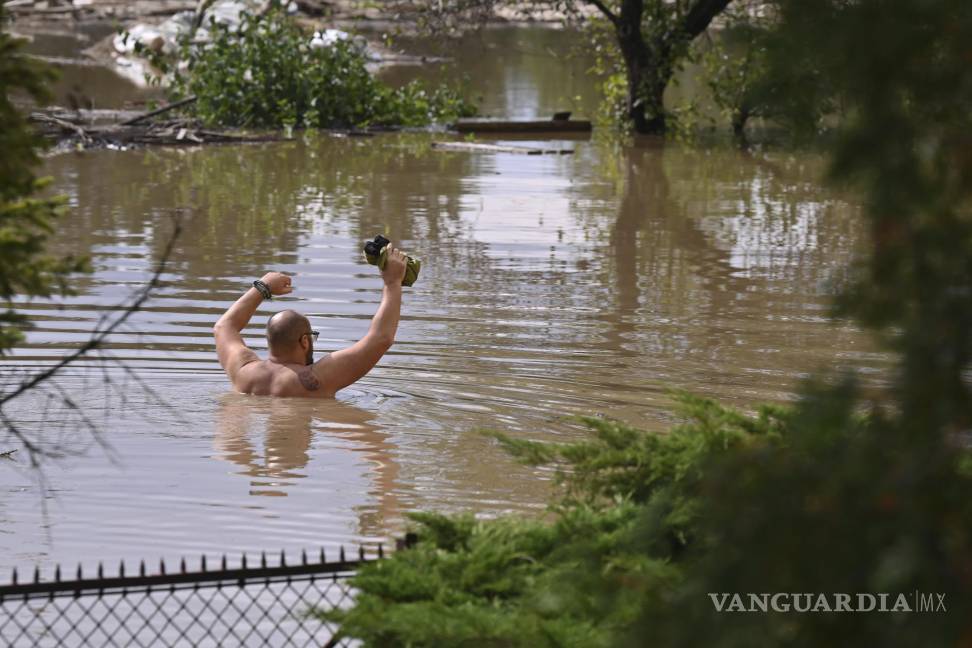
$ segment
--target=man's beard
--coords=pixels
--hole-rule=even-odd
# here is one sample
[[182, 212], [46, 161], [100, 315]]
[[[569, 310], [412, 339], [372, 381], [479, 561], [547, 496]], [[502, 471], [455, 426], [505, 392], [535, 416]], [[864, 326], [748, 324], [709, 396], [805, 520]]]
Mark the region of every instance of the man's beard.
[[313, 348], [310, 348], [307, 353], [305, 360], [305, 364], [309, 366], [313, 364], [314, 363], [313, 356]]

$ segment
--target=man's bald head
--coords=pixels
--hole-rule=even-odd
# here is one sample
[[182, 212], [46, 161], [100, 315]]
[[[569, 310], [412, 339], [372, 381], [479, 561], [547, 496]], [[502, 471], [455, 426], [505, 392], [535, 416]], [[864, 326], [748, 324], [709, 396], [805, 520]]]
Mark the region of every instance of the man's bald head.
[[[277, 313], [268, 320], [267, 327], [267, 339], [270, 352], [275, 355], [288, 355], [298, 346], [301, 336], [311, 333], [310, 322], [305, 316], [293, 310], [285, 310]], [[314, 340], [310, 339], [311, 345]]]

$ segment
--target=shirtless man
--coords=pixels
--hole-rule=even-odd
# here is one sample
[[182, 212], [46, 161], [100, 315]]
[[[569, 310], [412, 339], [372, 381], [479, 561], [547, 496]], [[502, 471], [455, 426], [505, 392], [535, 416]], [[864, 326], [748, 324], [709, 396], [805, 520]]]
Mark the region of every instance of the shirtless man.
[[367, 334], [351, 347], [331, 353], [314, 363], [313, 345], [317, 335], [305, 316], [293, 310], [283, 310], [272, 316], [267, 324], [269, 359], [262, 360], [244, 344], [240, 333], [246, 326], [264, 298], [263, 289], [267, 288], [272, 295], [283, 295], [292, 292], [291, 277], [277, 272], [269, 272], [230, 307], [215, 324], [214, 329], [218, 358], [236, 390], [247, 394], [292, 397], [333, 398], [337, 391], [350, 385], [368, 373], [393, 344], [399, 321], [402, 296], [402, 281], [406, 267], [406, 255], [396, 248], [390, 248], [382, 276], [384, 283], [382, 299]]

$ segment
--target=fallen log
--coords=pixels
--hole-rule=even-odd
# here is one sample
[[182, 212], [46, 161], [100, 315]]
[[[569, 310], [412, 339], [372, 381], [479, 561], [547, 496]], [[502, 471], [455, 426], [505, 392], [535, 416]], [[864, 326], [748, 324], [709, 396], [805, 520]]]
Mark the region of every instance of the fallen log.
[[62, 131], [72, 132], [80, 138], [83, 144], [90, 142], [90, 137], [84, 128], [74, 123], [54, 116], [39, 113], [31, 116], [33, 120], [57, 126]]
[[482, 143], [458, 142], [432, 142], [432, 149], [443, 150], [468, 151], [503, 153], [508, 153], [530, 155], [541, 155], [545, 154], [554, 155], [560, 155], [571, 154], [575, 151], [571, 149], [546, 149], [518, 146], [507, 146]]

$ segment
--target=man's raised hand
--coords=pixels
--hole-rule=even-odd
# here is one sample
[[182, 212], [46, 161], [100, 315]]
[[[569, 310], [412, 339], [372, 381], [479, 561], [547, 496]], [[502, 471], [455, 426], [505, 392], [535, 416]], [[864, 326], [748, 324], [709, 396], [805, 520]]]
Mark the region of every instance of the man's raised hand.
[[279, 272], [267, 272], [260, 280], [269, 287], [272, 295], [282, 295], [291, 293], [293, 289], [291, 277]]
[[406, 270], [406, 255], [400, 250], [388, 245], [386, 261], [384, 268], [381, 272], [385, 284], [389, 286], [401, 286]]

